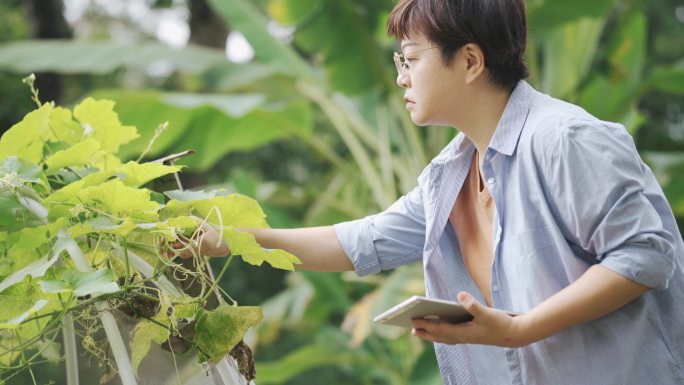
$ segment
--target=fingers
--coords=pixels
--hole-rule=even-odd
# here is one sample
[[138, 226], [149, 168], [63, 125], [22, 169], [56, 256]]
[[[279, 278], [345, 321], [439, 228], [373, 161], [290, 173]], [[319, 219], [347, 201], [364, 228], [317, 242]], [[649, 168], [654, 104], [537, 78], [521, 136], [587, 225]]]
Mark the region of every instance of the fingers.
[[466, 292], [460, 292], [457, 297], [462, 306], [476, 319], [479, 319], [488, 315], [488, 308], [475, 299], [472, 295]]
[[166, 242], [166, 244], [163, 251], [167, 258], [172, 259], [176, 257], [187, 258], [193, 257], [192, 246], [192, 241], [189, 240], [181, 235], [178, 235], [177, 240], [172, 242]]
[[459, 325], [440, 322], [436, 322], [419, 319], [412, 320], [414, 328], [412, 329], [411, 334], [422, 339], [432, 342], [436, 342], [450, 344], [456, 344], [465, 342], [463, 338], [464, 333], [466, 333], [469, 327], [467, 324], [459, 324]]

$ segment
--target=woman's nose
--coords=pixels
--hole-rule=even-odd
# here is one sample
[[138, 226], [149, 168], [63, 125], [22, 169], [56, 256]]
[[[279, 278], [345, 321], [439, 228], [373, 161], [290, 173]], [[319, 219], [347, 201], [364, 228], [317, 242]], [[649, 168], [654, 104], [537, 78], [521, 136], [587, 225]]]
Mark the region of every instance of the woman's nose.
[[402, 88], [407, 88], [409, 85], [409, 77], [406, 75], [398, 74], [396, 81], [397, 85]]

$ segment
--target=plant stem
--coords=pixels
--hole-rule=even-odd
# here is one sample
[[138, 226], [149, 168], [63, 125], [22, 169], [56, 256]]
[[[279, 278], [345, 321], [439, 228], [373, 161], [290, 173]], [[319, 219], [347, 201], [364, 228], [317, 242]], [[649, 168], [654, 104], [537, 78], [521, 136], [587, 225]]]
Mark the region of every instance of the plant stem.
[[227, 269], [229, 265], [234, 257], [234, 254], [231, 254], [230, 256], [222, 268], [222, 269], [219, 274], [214, 281], [212, 285], [208, 291], [202, 299], [201, 303], [204, 303], [214, 291], [216, 287], [219, 283]]

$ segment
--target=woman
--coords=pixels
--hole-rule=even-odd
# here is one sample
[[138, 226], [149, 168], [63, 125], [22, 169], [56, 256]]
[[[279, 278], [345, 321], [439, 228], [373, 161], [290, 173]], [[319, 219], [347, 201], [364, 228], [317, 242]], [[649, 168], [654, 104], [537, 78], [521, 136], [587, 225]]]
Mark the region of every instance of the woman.
[[[249, 230], [263, 247], [284, 249], [301, 258], [302, 268], [323, 271], [355, 270], [361, 275], [423, 260], [428, 297], [460, 301], [474, 316], [474, 321], [456, 325], [414, 319], [413, 335], [434, 342], [444, 384], [684, 384], [684, 247], [671, 210], [653, 175], [639, 157], [630, 136], [621, 125], [600, 121], [580, 108], [539, 93], [523, 80], [528, 73], [523, 58], [527, 28], [523, 0], [400, 0], [389, 17], [388, 33], [401, 41], [402, 54], [395, 54], [399, 86], [405, 89], [406, 108], [415, 124], [458, 127], [460, 134], [424, 169], [415, 188], [382, 213], [359, 220], [321, 228]], [[211, 231], [202, 246], [206, 255], [226, 255], [229, 251], [227, 244], [216, 246]], [[512, 317], [497, 309], [516, 311], [522, 315]]]

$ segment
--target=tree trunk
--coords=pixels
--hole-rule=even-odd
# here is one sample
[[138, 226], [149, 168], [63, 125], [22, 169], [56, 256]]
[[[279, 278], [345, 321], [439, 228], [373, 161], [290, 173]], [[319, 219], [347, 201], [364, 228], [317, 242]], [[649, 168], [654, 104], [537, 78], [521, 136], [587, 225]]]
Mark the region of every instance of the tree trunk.
[[190, 0], [189, 4], [190, 12], [190, 19], [189, 23], [191, 32], [190, 37], [190, 42], [194, 44], [225, 50], [226, 45], [226, 41], [229, 31], [222, 18], [215, 14], [205, 0]]
[[[28, 0], [27, 4], [32, 26], [32, 37], [38, 39], [70, 39], [74, 36], [63, 14], [63, 4], [62, 0]], [[39, 91], [39, 97], [42, 102], [52, 101], [59, 102], [62, 94], [62, 83], [61, 76], [57, 74], [48, 72], [36, 74], [36, 86]]]

